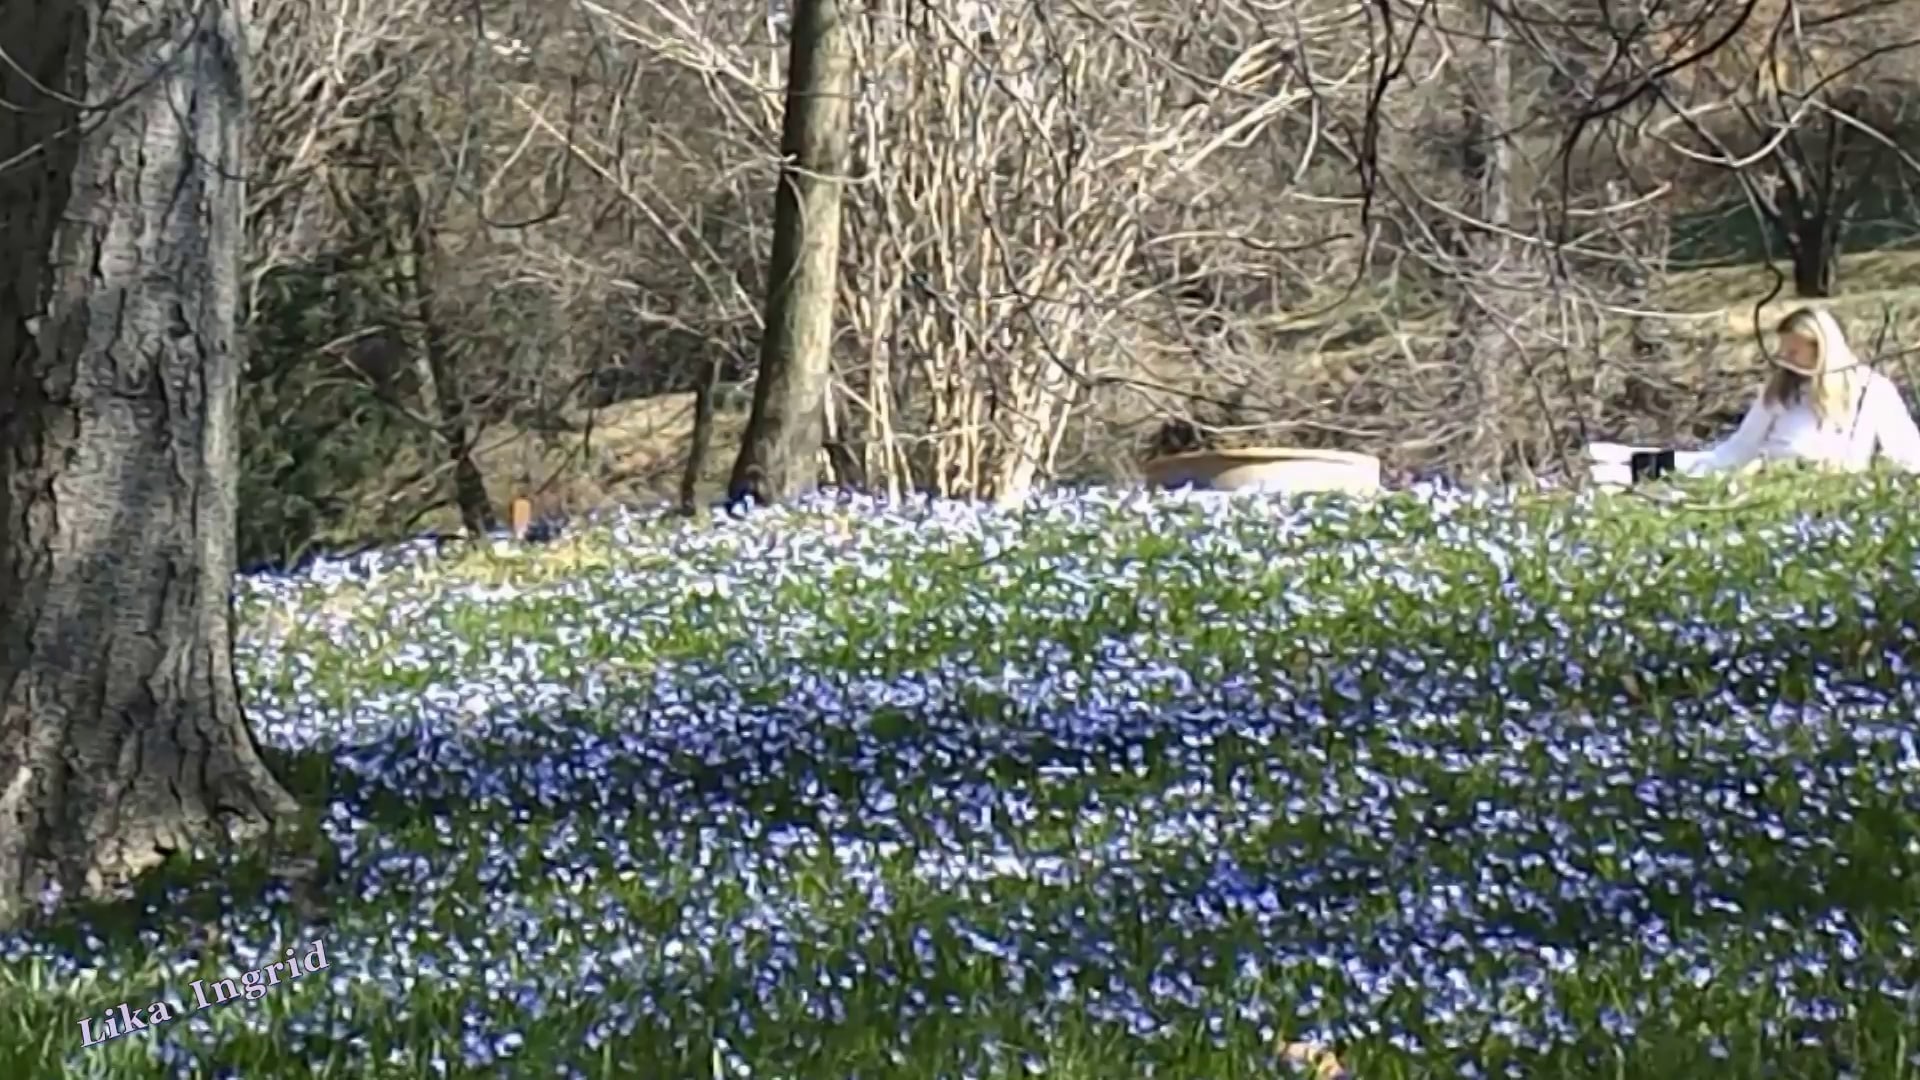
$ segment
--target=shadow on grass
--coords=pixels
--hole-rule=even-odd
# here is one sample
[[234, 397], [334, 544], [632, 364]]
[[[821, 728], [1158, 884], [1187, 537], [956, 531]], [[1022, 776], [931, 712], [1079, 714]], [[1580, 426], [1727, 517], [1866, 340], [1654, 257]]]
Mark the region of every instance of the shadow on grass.
[[177, 933], [182, 926], [195, 927], [195, 937], [207, 937], [223, 914], [260, 897], [302, 921], [327, 922], [328, 894], [339, 891], [340, 862], [320, 823], [332, 801], [353, 798], [357, 812], [384, 828], [400, 829], [417, 821], [420, 811], [383, 792], [365, 792], [371, 798], [356, 798], [366, 785], [339, 769], [325, 752], [289, 753], [262, 747], [262, 758], [300, 804], [300, 812], [267, 835], [237, 848], [197, 858], [190, 852], [175, 852], [158, 867], [134, 881], [116, 898], [65, 903], [49, 917], [32, 921], [25, 928], [34, 939], [80, 955], [112, 955], [127, 947], [146, 951], [142, 935]]

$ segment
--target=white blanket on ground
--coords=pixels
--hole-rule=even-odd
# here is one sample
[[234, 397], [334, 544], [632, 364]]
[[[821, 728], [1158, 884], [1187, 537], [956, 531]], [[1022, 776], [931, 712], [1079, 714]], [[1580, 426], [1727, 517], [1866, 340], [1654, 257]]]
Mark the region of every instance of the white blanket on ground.
[[[1631, 461], [1633, 454], [1659, 452], [1665, 448], [1646, 446], [1637, 446], [1608, 442], [1593, 442], [1588, 445], [1588, 457], [1593, 481], [1602, 484], [1623, 486], [1632, 484]], [[1706, 454], [1698, 451], [1674, 451], [1676, 473], [1689, 473]]]

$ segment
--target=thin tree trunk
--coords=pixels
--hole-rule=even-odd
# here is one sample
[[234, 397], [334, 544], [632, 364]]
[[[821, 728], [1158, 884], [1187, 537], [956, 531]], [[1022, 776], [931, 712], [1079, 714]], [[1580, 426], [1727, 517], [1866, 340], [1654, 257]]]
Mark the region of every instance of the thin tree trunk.
[[729, 497], [736, 502], [749, 497], [762, 504], [784, 502], [815, 487], [823, 438], [825, 394], [831, 374], [833, 315], [840, 245], [841, 187], [849, 145], [850, 41], [838, 0], [794, 0], [791, 53], [782, 142], [783, 165], [776, 195], [773, 250], [770, 262], [765, 325], [751, 415], [730, 479]]
[[860, 491], [865, 489], [866, 480], [860, 458], [849, 446], [844, 422], [838, 415], [830, 391], [823, 411], [826, 432], [823, 447], [834, 484], [843, 491]]
[[1823, 299], [1835, 295], [1842, 226], [1852, 214], [1862, 187], [1850, 173], [1861, 169], [1848, 151], [1854, 132], [1829, 116], [1825, 125], [1817, 160], [1802, 151], [1802, 143], [1793, 140], [1776, 150], [1780, 158], [1785, 180], [1777, 225], [1790, 254], [1796, 296], [1807, 299]]
[[1476, 216], [1489, 228], [1468, 238], [1467, 252], [1481, 286], [1478, 295], [1463, 296], [1457, 329], [1459, 354], [1471, 367], [1475, 416], [1467, 457], [1471, 466], [1488, 468], [1496, 476], [1503, 471], [1507, 449], [1502, 414], [1506, 396], [1502, 377], [1512, 348], [1502, 323], [1503, 309], [1511, 302], [1503, 281], [1512, 274], [1513, 244], [1501, 233], [1512, 224], [1512, 62], [1508, 28], [1499, 11], [1491, 6], [1486, 9], [1486, 68], [1475, 74], [1468, 100], [1466, 173], [1477, 195]]
[[1799, 219], [1794, 222], [1794, 235], [1790, 244], [1796, 295], [1801, 298], [1827, 298], [1832, 296], [1835, 283], [1836, 257], [1834, 231], [1823, 213]]
[[0, 7], [0, 35], [10, 55], [0, 78], [0, 161], [31, 161], [0, 171], [0, 257], [11, 263], [0, 296], [0, 925], [26, 919], [51, 887], [70, 895], [104, 896], [176, 850], [258, 836], [297, 808], [263, 762], [241, 712], [232, 665], [230, 604], [235, 545], [238, 260], [242, 244], [245, 103], [242, 6], [214, 0], [199, 15], [169, 3], [106, 7], [63, 0], [13, 0]]
[[684, 466], [679, 489], [680, 507], [682, 513], [690, 516], [696, 514], [699, 508], [698, 487], [710, 457], [716, 396], [721, 370], [720, 360], [709, 353], [701, 361], [702, 369], [695, 391], [694, 414], [687, 459]]
[[[455, 502], [468, 535], [480, 538], [493, 530], [497, 524], [482, 472], [473, 456], [474, 432], [468, 411], [468, 400], [461, 368], [450, 354], [438, 313], [431, 280], [437, 244], [425, 202], [410, 177], [399, 180], [400, 218], [397, 228], [405, 233], [405, 241], [395, 238], [402, 287], [420, 330], [423, 386], [453, 478]], [[396, 148], [400, 137], [393, 131]]]
[[[1503, 229], [1512, 225], [1513, 121], [1512, 54], [1509, 29], [1499, 9], [1489, 4], [1486, 24], [1489, 71], [1481, 108], [1483, 133], [1488, 140], [1478, 177], [1481, 199], [1480, 214], [1484, 221]], [[1489, 239], [1501, 250], [1509, 247], [1507, 239], [1497, 234]]]

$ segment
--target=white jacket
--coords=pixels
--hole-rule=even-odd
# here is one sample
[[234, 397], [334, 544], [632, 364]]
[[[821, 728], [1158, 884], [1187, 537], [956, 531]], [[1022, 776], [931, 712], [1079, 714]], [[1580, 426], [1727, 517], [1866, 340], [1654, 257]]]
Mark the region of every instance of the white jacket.
[[1763, 390], [1734, 434], [1688, 463], [1683, 471], [1693, 475], [1740, 468], [1756, 460], [1809, 460], [1855, 472], [1869, 466], [1876, 446], [1896, 465], [1910, 472], [1920, 472], [1920, 433], [1897, 387], [1880, 373], [1868, 371], [1855, 413], [1839, 423], [1822, 428], [1804, 397], [1785, 408], [1767, 403]]

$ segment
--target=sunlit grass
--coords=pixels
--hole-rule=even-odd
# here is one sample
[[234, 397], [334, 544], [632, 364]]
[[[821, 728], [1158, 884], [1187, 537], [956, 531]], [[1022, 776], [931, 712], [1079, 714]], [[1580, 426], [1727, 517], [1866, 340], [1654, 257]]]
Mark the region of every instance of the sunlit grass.
[[[1088, 495], [1048, 499], [1013, 514], [942, 505], [892, 510], [856, 502], [711, 522], [611, 517], [549, 548], [387, 556], [244, 585], [241, 664], [252, 717], [331, 850], [319, 887], [299, 890], [256, 862], [184, 864], [149, 882], [142, 898], [0, 946], [0, 1075], [491, 1076], [1247, 1077], [1285, 1075], [1288, 1043], [1321, 1040], [1358, 1076], [1914, 1076], [1920, 994], [1912, 920], [1920, 917], [1919, 676], [1920, 484], [1881, 475], [1824, 487], [1786, 477], [1597, 499], [1396, 496], [1372, 503]], [[328, 971], [98, 1047], [80, 1047], [80, 1017], [183, 993], [192, 978], [230, 976], [315, 937], [327, 942]]]

